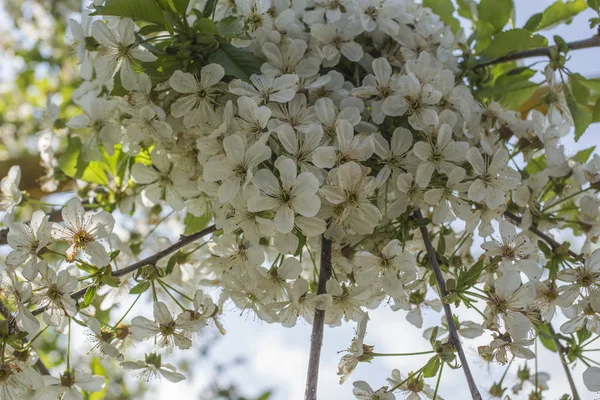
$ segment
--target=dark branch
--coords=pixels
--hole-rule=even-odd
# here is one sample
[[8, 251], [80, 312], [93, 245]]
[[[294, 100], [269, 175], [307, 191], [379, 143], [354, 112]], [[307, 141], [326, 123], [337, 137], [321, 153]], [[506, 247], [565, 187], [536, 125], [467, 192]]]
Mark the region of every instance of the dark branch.
[[[455, 327], [452, 311], [449, 305], [443, 299], [448, 295], [444, 278], [438, 262], [436, 253], [434, 249], [426, 226], [421, 226], [420, 229], [425, 245], [428, 257], [437, 281], [444, 310], [448, 326], [449, 336], [449, 341], [456, 349], [473, 399], [478, 400], [482, 399], [474, 380], [466, 357], [462, 347], [456, 326]], [[417, 210], [414, 214], [415, 218], [419, 219], [423, 218], [421, 211]]]
[[[518, 51], [499, 58], [484, 62], [475, 66], [475, 68], [480, 68], [496, 64], [528, 58], [535, 57], [551, 57], [551, 49], [555, 47], [550, 47], [536, 48], [528, 50]], [[590, 38], [583, 40], [567, 43], [569, 50], [574, 50], [597, 47], [600, 47], [600, 36], [594, 36]]]
[[[317, 394], [319, 367], [323, 337], [325, 314], [324, 310], [315, 309], [311, 338], [311, 343], [308, 368], [305, 395], [305, 400], [317, 400]], [[326, 293], [326, 283], [331, 277], [331, 270], [332, 266], [331, 261], [332, 242], [323, 235], [322, 237], [321, 246], [320, 268], [317, 295]]]
[[[115, 277], [120, 277], [128, 274], [148, 265], [155, 265], [162, 259], [174, 252], [199, 239], [215, 231], [217, 228], [213, 225], [191, 235], [181, 237], [179, 241], [168, 247], [156, 253], [155, 254], [119, 270], [113, 271], [111, 275]], [[82, 298], [85, 294], [88, 288], [86, 287], [71, 294], [71, 297], [76, 300]], [[43, 306], [32, 311], [33, 315], [38, 315], [45, 311], [47, 307]]]
[[566, 350], [562, 345], [559, 340], [555, 331], [550, 323], [547, 323], [546, 325], [551, 335], [556, 347], [569, 383], [573, 397], [573, 400], [580, 400], [580, 398], [574, 381], [567, 363], [564, 357], [564, 354]]

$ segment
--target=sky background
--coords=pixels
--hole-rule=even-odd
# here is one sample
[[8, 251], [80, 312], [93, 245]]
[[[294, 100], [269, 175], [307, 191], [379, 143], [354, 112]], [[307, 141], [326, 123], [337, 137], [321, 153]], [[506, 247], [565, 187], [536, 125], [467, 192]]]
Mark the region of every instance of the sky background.
[[[198, 399], [214, 375], [214, 361], [226, 363], [243, 357], [247, 363], [228, 370], [227, 379], [237, 383], [246, 395], [256, 397], [267, 389], [273, 389], [271, 400], [303, 400], [311, 325], [300, 323], [294, 329], [271, 325], [240, 314], [230, 306], [221, 319], [228, 333], [213, 344], [211, 361], [198, 356], [191, 366], [193, 374], [186, 381], [176, 384], [165, 381], [155, 385], [157, 389], [147, 394], [147, 399]], [[428, 360], [427, 355], [407, 358], [389, 357], [375, 358], [370, 365], [362, 362], [344, 385], [339, 385], [336, 373], [341, 351], [348, 347], [354, 333], [355, 323], [333, 328], [326, 327], [322, 352], [319, 385], [319, 399], [352, 399], [352, 381], [365, 380], [375, 388], [386, 384], [385, 380], [395, 367], [405, 374], [421, 367]], [[365, 344], [375, 345], [375, 351], [382, 353], [403, 353], [430, 350], [430, 345], [422, 336], [422, 331], [405, 321], [406, 311], [392, 312], [388, 306], [381, 306], [377, 311], [371, 311]], [[488, 366], [479, 360], [476, 348], [489, 342], [490, 336], [485, 334], [479, 338], [463, 343], [477, 382], [485, 399], [488, 388], [503, 374], [504, 367], [499, 365]], [[546, 350], [539, 345], [539, 369], [551, 375], [549, 399], [557, 399], [564, 393], [569, 393], [569, 387], [557, 355]], [[552, 36], [558, 34], [568, 41], [584, 39], [592, 35], [588, 21], [595, 13], [587, 10], [574, 18], [572, 24], [541, 32], [552, 42]], [[463, 371], [444, 368], [439, 394], [447, 400], [461, 400], [470, 398]], [[587, 77], [600, 77], [600, 48], [572, 51], [569, 68]], [[515, 0], [517, 27], [522, 27], [531, 15], [541, 11], [551, 4], [552, 0]], [[590, 126], [578, 144], [566, 137], [564, 143], [569, 155], [599, 143], [600, 123]], [[581, 377], [584, 368], [577, 367], [574, 377], [583, 400], [599, 399], [599, 395], [587, 392]], [[440, 324], [443, 314], [428, 310], [424, 312], [424, 328]], [[480, 322], [477, 313], [460, 308], [458, 316]], [[14, 68], [0, 63], [0, 77], [6, 78]], [[176, 348], [171, 356], [164, 355], [165, 361], [172, 361], [180, 356]], [[516, 366], [505, 380], [512, 387]], [[196, 346], [202, 345], [203, 337], [196, 337]], [[558, 331], [562, 319], [558, 319], [553, 324]], [[144, 314], [151, 314], [151, 310], [145, 309]], [[432, 386], [435, 382], [435, 378], [428, 381]], [[513, 395], [513, 399], [526, 397]], [[192, 352], [185, 352], [187, 359]], [[0, 26], [4, 22], [0, 14]]]

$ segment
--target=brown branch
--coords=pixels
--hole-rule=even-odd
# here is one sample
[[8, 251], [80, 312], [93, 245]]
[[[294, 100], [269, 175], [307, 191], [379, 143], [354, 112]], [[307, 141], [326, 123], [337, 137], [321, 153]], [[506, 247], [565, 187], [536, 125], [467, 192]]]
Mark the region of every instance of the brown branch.
[[563, 368], [565, 371], [573, 397], [573, 400], [580, 400], [580, 398], [574, 381], [567, 363], [564, 357], [564, 354], [566, 350], [562, 345], [559, 340], [555, 331], [550, 323], [547, 323], [546, 325], [551, 335], [557, 349]]
[[[534, 57], [551, 57], [551, 50], [557, 47], [553, 46], [551, 47], [536, 48], [528, 50], [518, 51], [499, 58], [484, 62], [475, 66], [475, 69], [501, 63]], [[600, 47], [600, 36], [594, 36], [588, 39], [567, 43], [569, 50], [574, 50], [597, 47]]]
[[[307, 376], [305, 395], [305, 400], [317, 400], [317, 394], [319, 367], [323, 337], [325, 314], [324, 310], [315, 309], [311, 338], [311, 343]], [[326, 293], [326, 283], [331, 277], [332, 264], [331, 260], [332, 242], [323, 235], [321, 242], [321, 246], [320, 269], [317, 294], [322, 294]]]
[[[179, 241], [168, 247], [144, 259], [130, 265], [122, 269], [114, 271], [110, 274], [114, 277], [120, 277], [128, 274], [148, 265], [156, 265], [158, 261], [174, 252], [199, 239], [215, 231], [216, 227], [213, 225], [193, 234], [181, 237]], [[89, 287], [85, 287], [72, 293], [71, 296], [73, 299], [77, 300], [83, 297]], [[47, 309], [47, 306], [42, 306], [32, 311], [33, 315], [39, 315]]]
[[[449, 334], [449, 343], [453, 345], [457, 351], [460, 360], [462, 365], [464, 374], [466, 378], [473, 400], [480, 400], [482, 399], [472, 374], [465, 354], [461, 344], [457, 329], [454, 323], [454, 319], [450, 305], [443, 300], [448, 294], [446, 287], [444, 278], [438, 262], [436, 253], [434, 249], [426, 226], [419, 227], [425, 245], [427, 254], [439, 287], [440, 295], [447, 322]], [[418, 219], [423, 219], [422, 212], [418, 210], [414, 212], [414, 217]]]
[[[540, 230], [536, 226], [532, 225], [529, 228], [530, 231], [545, 241], [553, 250], [557, 250], [560, 246], [558, 242]], [[503, 212], [506, 217], [520, 224], [522, 220], [520, 217], [508, 211]], [[580, 259], [582, 256], [572, 251], [573, 250], [568, 250], [568, 255], [575, 259]]]

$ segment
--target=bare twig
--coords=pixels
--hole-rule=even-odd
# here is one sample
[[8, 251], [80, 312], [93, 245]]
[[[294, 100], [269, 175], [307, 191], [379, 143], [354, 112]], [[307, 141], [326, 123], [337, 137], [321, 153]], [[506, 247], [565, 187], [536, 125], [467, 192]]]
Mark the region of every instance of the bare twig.
[[[484, 62], [475, 66], [474, 68], [480, 68], [500, 63], [533, 57], [551, 57], [551, 49], [556, 46], [548, 47], [536, 48], [528, 50], [518, 51], [499, 58]], [[569, 50], [574, 50], [597, 47], [600, 47], [600, 36], [594, 36], [588, 39], [567, 43]]]
[[[305, 394], [305, 400], [317, 400], [317, 392], [319, 368], [321, 350], [322, 346], [325, 315], [325, 310], [315, 309], [311, 338], [311, 342]], [[332, 266], [331, 261], [331, 252], [332, 242], [323, 235], [321, 242], [321, 250], [319, 278], [317, 294], [321, 294], [326, 293], [326, 282], [330, 279]]]
[[551, 335], [556, 347], [564, 370], [566, 374], [573, 397], [573, 400], [580, 400], [578, 392], [570, 370], [564, 356], [565, 349], [560, 342], [555, 331], [550, 323], [547, 323], [546, 325]]
[[[456, 348], [473, 400], [481, 400], [482, 398], [471, 372], [468, 362], [462, 347], [456, 326], [455, 327], [452, 311], [449, 305], [443, 300], [448, 294], [446, 288], [444, 278], [438, 262], [436, 253], [434, 249], [426, 226], [420, 226], [420, 230], [425, 244], [427, 254], [437, 281], [444, 310], [448, 326], [449, 336], [449, 343]], [[419, 219], [423, 218], [421, 211], [417, 209], [414, 213], [415, 218]]]
[[[216, 227], [212, 225], [202, 230], [187, 236], [182, 236], [179, 241], [168, 247], [156, 253], [155, 254], [119, 270], [114, 271], [110, 274], [115, 277], [120, 277], [128, 274], [148, 265], [156, 265], [158, 261], [174, 252], [199, 239], [215, 231]], [[71, 297], [76, 300], [82, 298], [85, 294], [88, 288], [86, 287], [72, 293]], [[32, 311], [33, 315], [38, 315], [46, 310], [47, 306], [42, 306]]]

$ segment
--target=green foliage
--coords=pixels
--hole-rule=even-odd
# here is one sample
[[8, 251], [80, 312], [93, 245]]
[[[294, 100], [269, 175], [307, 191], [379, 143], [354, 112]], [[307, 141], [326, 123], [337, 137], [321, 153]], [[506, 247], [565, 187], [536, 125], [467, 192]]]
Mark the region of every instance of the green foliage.
[[423, 372], [423, 376], [426, 378], [435, 377], [441, 365], [441, 361], [439, 357], [436, 355], [430, 359], [424, 368]]
[[165, 18], [164, 10], [160, 7], [158, 3], [153, 0], [107, 0], [103, 7], [98, 7], [98, 11], [91, 15], [101, 15], [127, 17], [137, 20], [151, 22], [165, 26], [167, 22]]
[[448, 25], [449, 25], [453, 32], [457, 32], [460, 28], [460, 24], [458, 20], [453, 16], [454, 10], [455, 12], [454, 6], [450, 0], [423, 0], [423, 6], [431, 8], [433, 12], [440, 16], [441, 20]]
[[70, 177], [84, 180], [88, 182], [106, 186], [109, 182], [108, 178], [99, 161], [89, 162], [84, 161], [81, 153], [82, 143], [80, 139], [73, 136], [69, 136], [66, 151], [59, 157], [59, 165], [61, 169], [66, 175]]
[[524, 29], [533, 32], [545, 29], [549, 29], [561, 23], [570, 23], [572, 18], [588, 7], [585, 0], [573, 0], [564, 2], [560, 0], [558, 0], [541, 13], [534, 14], [527, 22], [524, 27]]
[[185, 230], [183, 234], [187, 235], [195, 233], [207, 227], [211, 220], [212, 216], [211, 212], [207, 212], [207, 213], [201, 216], [197, 217], [190, 213], [187, 213], [184, 219]]
[[575, 141], [578, 141], [589, 125], [592, 121], [593, 117], [592, 112], [587, 106], [580, 103], [577, 100], [571, 89], [566, 83], [563, 86], [568, 108], [572, 116], [574, 122], [575, 130]]
[[491, 58], [498, 58], [516, 51], [529, 49], [547, 46], [548, 42], [547, 39], [540, 35], [531, 33], [524, 29], [511, 29], [513, 30], [504, 31], [494, 35], [492, 42], [485, 51], [486, 55]]
[[209, 62], [219, 64], [224, 68], [226, 75], [245, 80], [249, 80], [250, 75], [260, 73], [260, 67], [263, 61], [244, 48], [237, 48], [228, 44], [222, 44], [218, 50], [209, 57]]

